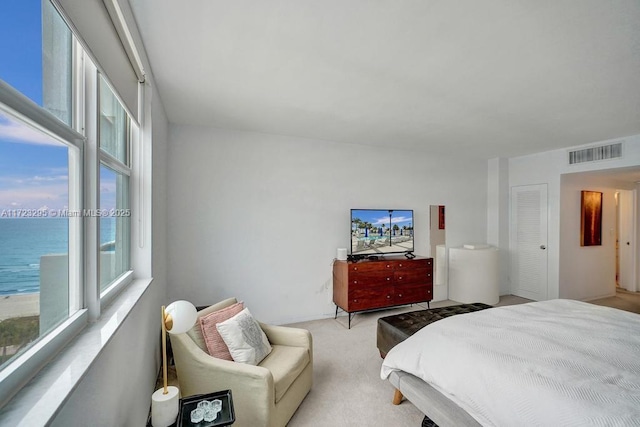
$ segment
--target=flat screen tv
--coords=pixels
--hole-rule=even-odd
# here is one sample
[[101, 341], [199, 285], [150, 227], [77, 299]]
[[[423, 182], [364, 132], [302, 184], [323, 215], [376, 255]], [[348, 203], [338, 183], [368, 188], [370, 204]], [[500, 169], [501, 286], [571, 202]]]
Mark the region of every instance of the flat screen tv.
[[373, 256], [389, 254], [411, 254], [414, 250], [413, 210], [351, 209], [351, 256]]

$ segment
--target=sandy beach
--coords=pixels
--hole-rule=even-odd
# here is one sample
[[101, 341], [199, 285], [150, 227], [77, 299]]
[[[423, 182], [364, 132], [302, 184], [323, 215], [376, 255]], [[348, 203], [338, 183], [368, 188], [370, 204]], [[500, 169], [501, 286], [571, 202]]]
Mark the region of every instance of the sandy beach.
[[30, 316], [39, 315], [40, 311], [40, 297], [39, 293], [34, 293], [30, 294], [0, 295], [0, 321], [8, 318]]

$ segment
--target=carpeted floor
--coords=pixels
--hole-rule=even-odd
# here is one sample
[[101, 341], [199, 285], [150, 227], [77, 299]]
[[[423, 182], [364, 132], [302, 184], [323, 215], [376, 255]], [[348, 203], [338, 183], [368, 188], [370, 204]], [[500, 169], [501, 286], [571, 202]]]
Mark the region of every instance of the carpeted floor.
[[[289, 427], [318, 427], [329, 426], [336, 427], [365, 426], [420, 427], [424, 420], [424, 415], [406, 400], [397, 406], [391, 404], [394, 387], [387, 381], [381, 380], [379, 375], [382, 362], [376, 347], [376, 327], [378, 318], [404, 312], [425, 309], [426, 305], [419, 304], [409, 307], [359, 314], [353, 318], [351, 330], [347, 329], [347, 316], [340, 316], [336, 319], [324, 319], [290, 325], [308, 329], [312, 333], [314, 341], [314, 383], [311, 391], [289, 423]], [[617, 296], [591, 302], [595, 304], [604, 305], [640, 313], [640, 293], [632, 293], [618, 292]], [[531, 302], [526, 299], [510, 295], [501, 297], [499, 306]], [[458, 304], [451, 301], [443, 301], [430, 304], [432, 308]]]
[[594, 304], [612, 307], [640, 314], [640, 293], [636, 292], [631, 292], [619, 289], [615, 296], [592, 301], [589, 301]]

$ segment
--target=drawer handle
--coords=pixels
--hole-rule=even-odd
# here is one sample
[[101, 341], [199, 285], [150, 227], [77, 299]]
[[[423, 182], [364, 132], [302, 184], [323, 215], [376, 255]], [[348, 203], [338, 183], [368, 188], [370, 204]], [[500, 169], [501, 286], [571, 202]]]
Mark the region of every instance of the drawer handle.
[[357, 271], [359, 269], [356, 267], [354, 267], [354, 271]]
[[427, 277], [431, 277], [431, 273], [429, 273], [428, 272]]
[[387, 299], [390, 299], [391, 296], [389, 295], [387, 295]]
[[402, 297], [402, 294], [399, 294], [399, 297]]
[[356, 284], [359, 282], [356, 280], [355, 279], [353, 283]]
[[354, 302], [356, 303], [359, 301], [356, 299], [354, 299]]
[[385, 279], [388, 281], [390, 281], [390, 278], [388, 277]]
[[426, 292], [430, 294], [432, 292], [429, 290]]
[[402, 264], [400, 262], [399, 267], [402, 267]]
[[404, 278], [401, 276], [399, 276], [398, 280], [402, 280]]
[[387, 268], [390, 268], [390, 265], [386, 265]]

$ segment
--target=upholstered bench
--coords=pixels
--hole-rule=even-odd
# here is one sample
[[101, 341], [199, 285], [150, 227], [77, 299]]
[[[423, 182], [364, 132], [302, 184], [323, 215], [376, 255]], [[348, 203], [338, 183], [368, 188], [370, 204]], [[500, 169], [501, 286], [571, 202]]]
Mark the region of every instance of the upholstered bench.
[[458, 314], [468, 313], [493, 307], [483, 303], [472, 303], [417, 311], [384, 317], [378, 319], [377, 332], [377, 346], [380, 352], [381, 357], [385, 357], [389, 350], [430, 323]]

